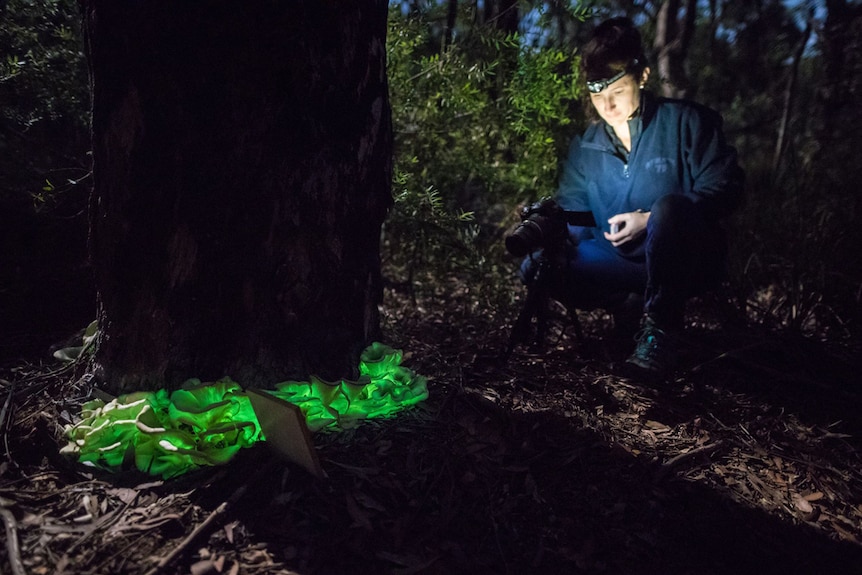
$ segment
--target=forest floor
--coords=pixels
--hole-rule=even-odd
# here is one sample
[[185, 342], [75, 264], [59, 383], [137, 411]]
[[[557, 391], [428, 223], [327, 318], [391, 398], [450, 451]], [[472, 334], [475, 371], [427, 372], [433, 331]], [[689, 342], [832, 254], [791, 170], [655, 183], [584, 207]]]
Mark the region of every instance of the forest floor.
[[555, 310], [547, 348], [540, 352], [518, 347], [505, 364], [499, 360], [509, 336], [509, 323], [482, 311], [465, 291], [452, 285], [449, 294], [412, 304], [389, 292], [383, 318], [387, 343], [405, 350], [405, 365], [429, 378], [429, 399], [392, 419], [369, 421], [351, 430], [313, 436], [327, 479], [316, 479], [293, 465], [275, 461], [264, 443], [240, 452], [230, 463], [165, 481], [139, 475], [97, 473], [61, 457], [62, 426], [87, 393], [74, 369], [41, 360], [19, 362], [0, 371], [4, 461], [0, 465], [0, 512], [7, 533], [0, 549], [0, 573], [55, 574], [447, 574], [600, 573], [615, 574], [862, 573], [862, 396], [858, 348], [785, 335], [756, 326], [722, 325], [709, 305], [692, 304], [676, 376], [665, 382], [642, 382], [619, 369], [632, 345], [614, 339], [609, 318], [600, 313], [580, 314], [583, 337], [576, 337], [560, 310]]

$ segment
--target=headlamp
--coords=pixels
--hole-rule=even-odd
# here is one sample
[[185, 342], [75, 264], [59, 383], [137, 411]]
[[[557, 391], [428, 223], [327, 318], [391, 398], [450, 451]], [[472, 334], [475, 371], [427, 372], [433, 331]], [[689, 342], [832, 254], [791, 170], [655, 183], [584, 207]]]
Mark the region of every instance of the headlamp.
[[589, 92], [594, 94], [599, 93], [609, 85], [617, 81], [626, 75], [627, 71], [624, 69], [617, 74], [612, 77], [611, 78], [587, 82], [587, 88]]
[[625, 76], [629, 71], [636, 70], [639, 63], [639, 57], [632, 60], [631, 64], [626, 66], [622, 71], [610, 78], [587, 82], [587, 88], [590, 93], [599, 93], [608, 86]]

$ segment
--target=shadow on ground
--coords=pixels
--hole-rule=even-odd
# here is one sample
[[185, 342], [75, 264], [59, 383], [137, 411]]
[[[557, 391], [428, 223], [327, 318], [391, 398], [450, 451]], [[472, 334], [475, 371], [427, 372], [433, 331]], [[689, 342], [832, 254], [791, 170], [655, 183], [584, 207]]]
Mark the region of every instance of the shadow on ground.
[[542, 354], [518, 349], [504, 365], [498, 361], [508, 331], [441, 305], [437, 311], [401, 315], [388, 340], [405, 349], [405, 364], [430, 378], [430, 400], [390, 420], [364, 422], [354, 429], [314, 436], [328, 479], [320, 480], [276, 459], [264, 444], [241, 452], [227, 466], [203, 470], [165, 482], [138, 475], [95, 474], [58, 456], [62, 433], [58, 423], [79, 388], [70, 375], [33, 376], [15, 392], [14, 421], [6, 435], [8, 456], [0, 466], [0, 504], [16, 520], [27, 570], [32, 573], [350, 575], [581, 573], [612, 574], [862, 574], [862, 477], [858, 416], [862, 401], [851, 384], [857, 368], [847, 356], [811, 341], [789, 339], [756, 330], [688, 330], [679, 373], [667, 382], [647, 384], [616, 372], [629, 347], [612, 341], [599, 330], [578, 341], [559, 329]]
[[795, 524], [730, 499], [706, 485], [667, 473], [661, 464], [608, 445], [597, 433], [584, 429], [579, 420], [542, 413], [511, 415], [475, 395], [458, 393], [444, 401], [434, 418], [362, 430], [325, 448], [329, 482], [281, 482], [280, 474], [264, 478], [237, 514], [253, 540], [265, 543], [269, 550], [281, 550], [299, 573], [698, 573], [862, 573], [862, 547], [835, 540], [802, 521]]

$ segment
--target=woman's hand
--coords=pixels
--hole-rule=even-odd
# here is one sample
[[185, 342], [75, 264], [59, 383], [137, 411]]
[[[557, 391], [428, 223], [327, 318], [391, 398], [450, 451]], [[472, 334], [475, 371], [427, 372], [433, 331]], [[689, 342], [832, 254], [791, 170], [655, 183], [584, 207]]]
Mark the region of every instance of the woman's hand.
[[612, 231], [615, 227], [619, 230], [615, 233], [604, 232], [604, 237], [615, 247], [619, 246], [636, 239], [643, 235], [646, 231], [647, 222], [651, 212], [638, 211], [618, 214], [608, 219]]

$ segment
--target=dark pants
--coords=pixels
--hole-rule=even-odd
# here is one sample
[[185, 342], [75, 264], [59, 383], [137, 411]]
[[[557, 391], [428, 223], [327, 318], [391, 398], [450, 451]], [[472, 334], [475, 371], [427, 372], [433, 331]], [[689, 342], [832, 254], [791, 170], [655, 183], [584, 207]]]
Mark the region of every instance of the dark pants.
[[[660, 325], [673, 329], [682, 327], [685, 300], [721, 282], [724, 276], [726, 253], [725, 236], [720, 226], [706, 221], [691, 199], [681, 195], [671, 194], [661, 198], [652, 207], [645, 236], [634, 245], [626, 246], [627, 251], [615, 248], [603, 239], [590, 238], [571, 243], [550, 263], [552, 272], [547, 275], [551, 296], [568, 307], [579, 309], [612, 308], [632, 293], [644, 295], [644, 312], [651, 315]], [[540, 259], [534, 254], [526, 259], [521, 267], [522, 279], [529, 284]]]

